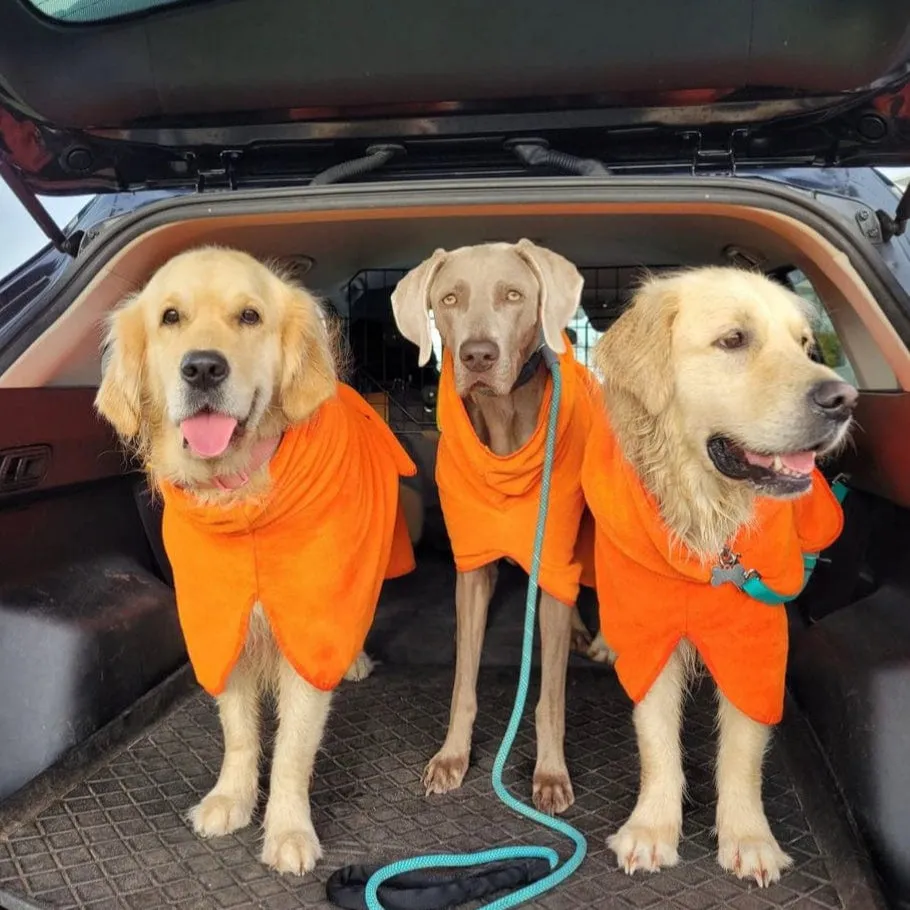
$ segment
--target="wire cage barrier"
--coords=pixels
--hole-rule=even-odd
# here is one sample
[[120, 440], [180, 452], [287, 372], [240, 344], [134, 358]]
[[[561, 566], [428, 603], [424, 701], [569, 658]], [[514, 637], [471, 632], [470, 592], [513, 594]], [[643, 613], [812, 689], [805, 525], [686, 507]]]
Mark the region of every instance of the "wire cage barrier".
[[[353, 368], [350, 382], [374, 406], [397, 433], [422, 433], [436, 428], [436, 397], [443, 345], [431, 319], [434, 352], [427, 366], [419, 367], [417, 347], [402, 337], [395, 326], [390, 299], [395, 286], [406, 273], [406, 269], [370, 269], [356, 273], [345, 289], [346, 315], [337, 314]], [[640, 267], [580, 267], [585, 282], [581, 304], [567, 328], [577, 360], [592, 368], [592, 353], [596, 342], [622, 311], [646, 269]], [[647, 268], [649, 274], [666, 271], [670, 266]]]

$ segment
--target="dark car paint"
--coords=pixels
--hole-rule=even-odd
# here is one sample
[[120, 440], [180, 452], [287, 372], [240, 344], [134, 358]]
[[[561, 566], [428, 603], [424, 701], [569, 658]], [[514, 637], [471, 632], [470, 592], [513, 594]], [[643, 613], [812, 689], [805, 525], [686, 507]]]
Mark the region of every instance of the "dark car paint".
[[727, 160], [746, 166], [898, 164], [910, 160], [910, 41], [907, 6], [899, 0], [845, 4], [840, 0], [794, 0], [778, 4], [741, 0], [647, 0], [612, 5], [566, 0], [555, 18], [548, 4], [508, 0], [497, 3], [400, 1], [376, 6], [351, 0], [192, 2], [98, 25], [63, 24], [46, 19], [28, 1], [0, 0], [0, 153], [31, 192], [80, 193], [197, 186], [217, 179], [247, 188], [269, 182], [300, 183], [377, 143], [400, 142], [408, 156], [389, 172], [404, 175], [412, 160], [421, 168], [447, 158], [496, 165], [508, 160], [507, 140], [536, 136], [573, 155], [599, 159], [612, 168], [689, 163], [699, 167]]

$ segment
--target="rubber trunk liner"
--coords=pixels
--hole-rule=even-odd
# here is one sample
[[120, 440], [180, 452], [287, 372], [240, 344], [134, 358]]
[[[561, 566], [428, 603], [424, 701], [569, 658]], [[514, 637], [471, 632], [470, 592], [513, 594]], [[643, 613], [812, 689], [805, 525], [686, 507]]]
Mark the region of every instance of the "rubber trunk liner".
[[[479, 685], [480, 710], [471, 767], [462, 789], [446, 796], [425, 800], [418, 780], [425, 762], [442, 741], [453, 672], [448, 668], [380, 669], [367, 682], [344, 685], [338, 694], [312, 789], [314, 821], [326, 854], [315, 873], [303, 879], [277, 876], [258, 863], [259, 831], [255, 825], [233, 836], [204, 842], [195, 837], [184, 821], [185, 812], [212, 786], [220, 760], [220, 730], [212, 701], [201, 693], [191, 695], [0, 846], [0, 889], [26, 894], [47, 907], [106, 908], [327, 908], [323, 883], [331, 871], [342, 865], [390, 860], [430, 851], [467, 851], [510, 842], [548, 844], [564, 850], [566, 844], [506, 811], [491, 794], [489, 779], [493, 758], [512, 703], [517, 672], [505, 669], [482, 670]], [[831, 880], [841, 860], [819, 844], [804, 810], [803, 787], [790, 776], [786, 750], [779, 740], [769, 755], [765, 801], [775, 834], [796, 863], [781, 883], [763, 892], [724, 873], [717, 867], [711, 834], [713, 803], [713, 717], [711, 696], [702, 691], [687, 711], [685, 742], [690, 793], [679, 866], [657, 875], [628, 877], [616, 870], [604, 838], [626, 818], [635, 800], [638, 770], [629, 706], [610, 671], [572, 668], [568, 688], [567, 753], [577, 800], [567, 817], [589, 836], [590, 857], [570, 882], [530, 907], [675, 907], [702, 910], [713, 907], [845, 907], [870, 905], [857, 898], [861, 875], [847, 889]], [[535, 750], [529, 710], [506, 781], [522, 797], [528, 796]]]

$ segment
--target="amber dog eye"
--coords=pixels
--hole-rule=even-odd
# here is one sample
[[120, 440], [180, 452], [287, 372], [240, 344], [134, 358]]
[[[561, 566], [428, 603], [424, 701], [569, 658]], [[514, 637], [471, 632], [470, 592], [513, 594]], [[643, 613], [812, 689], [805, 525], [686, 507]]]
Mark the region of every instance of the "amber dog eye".
[[261, 320], [260, 314], [255, 309], [247, 308], [240, 313], [240, 321], [245, 325], [251, 326], [259, 324]]
[[161, 319], [161, 325], [174, 325], [180, 322], [180, 317], [178, 311], [173, 308], [168, 308], [163, 313]]
[[521, 300], [523, 296], [519, 290], [513, 289], [509, 289], [506, 294], [506, 299], [511, 302], [517, 302]]
[[447, 306], [453, 306], [457, 301], [456, 294], [448, 294], [442, 298], [442, 303]]
[[715, 343], [718, 348], [729, 351], [738, 350], [747, 346], [749, 341], [748, 335], [743, 331], [739, 330], [735, 330], [718, 339]]

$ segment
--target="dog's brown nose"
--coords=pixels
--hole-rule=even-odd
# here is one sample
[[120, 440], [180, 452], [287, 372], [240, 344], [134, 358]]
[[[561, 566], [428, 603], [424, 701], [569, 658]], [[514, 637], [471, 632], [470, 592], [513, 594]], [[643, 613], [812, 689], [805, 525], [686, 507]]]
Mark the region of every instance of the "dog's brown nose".
[[851, 385], [845, 382], [830, 380], [819, 383], [813, 387], [810, 393], [810, 399], [815, 408], [821, 411], [823, 415], [835, 420], [843, 420], [850, 416], [858, 401], [858, 391]]
[[500, 357], [500, 349], [497, 343], [488, 339], [472, 339], [462, 343], [459, 350], [459, 356], [462, 363], [472, 372], [486, 372], [494, 366]]

